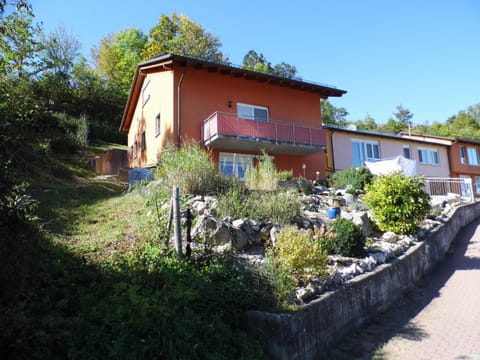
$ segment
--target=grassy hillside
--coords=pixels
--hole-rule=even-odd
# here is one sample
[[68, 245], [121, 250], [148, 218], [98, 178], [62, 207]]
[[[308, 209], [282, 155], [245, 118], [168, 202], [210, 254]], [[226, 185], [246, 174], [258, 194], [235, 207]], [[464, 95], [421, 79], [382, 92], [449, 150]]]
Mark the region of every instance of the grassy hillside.
[[86, 359], [90, 358], [141, 359], [161, 358], [170, 359], [260, 359], [264, 356], [259, 346], [242, 331], [244, 310], [273, 302], [266, 294], [269, 285], [243, 264], [228, 257], [209, 256], [177, 262], [172, 252], [159, 246], [158, 233], [155, 228], [157, 215], [153, 213], [142, 190], [126, 191], [115, 181], [98, 180], [85, 170], [69, 164], [71, 176], [51, 183], [49, 175], [34, 183], [32, 194], [39, 204], [36, 222], [19, 221], [10, 225], [0, 253], [1, 309], [0, 326], [3, 330], [0, 339], [0, 351], [6, 359], [52, 359], [57, 358]]

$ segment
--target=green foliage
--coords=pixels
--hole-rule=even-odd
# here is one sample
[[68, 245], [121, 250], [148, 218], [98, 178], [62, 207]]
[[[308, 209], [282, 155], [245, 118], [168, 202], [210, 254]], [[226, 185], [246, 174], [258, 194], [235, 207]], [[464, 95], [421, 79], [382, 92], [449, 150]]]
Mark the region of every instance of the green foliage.
[[268, 155], [267, 153], [263, 152], [258, 162], [257, 166], [252, 168], [248, 168], [245, 175], [245, 183], [248, 188], [254, 190], [276, 190], [278, 183], [278, 177], [276, 169], [272, 159]]
[[178, 150], [175, 145], [171, 144], [161, 151], [161, 158], [157, 170], [156, 178], [162, 178], [165, 185], [171, 188], [174, 186], [179, 186], [181, 192], [184, 194], [188, 193], [193, 194], [203, 194], [208, 193], [215, 189], [217, 182], [217, 175], [215, 165], [211, 160], [211, 154], [206, 149], [202, 148], [196, 143], [192, 141], [182, 145]]
[[269, 74], [282, 77], [296, 79], [302, 79], [297, 75], [297, 71], [296, 67], [291, 65], [284, 62], [277, 64], [274, 66], [267, 60], [263, 54], [258, 54], [255, 50], [251, 50], [244, 56], [242, 66], [245, 69]]
[[324, 225], [320, 227], [316, 227], [312, 230], [308, 230], [308, 234], [312, 237], [314, 241], [318, 242], [321, 248], [328, 254], [333, 254], [334, 250], [336, 235], [332, 229], [329, 229]]
[[233, 218], [249, 218], [257, 220], [269, 220], [279, 224], [290, 224], [296, 220], [300, 214], [300, 206], [297, 194], [293, 191], [278, 190], [269, 192], [257, 191], [249, 191], [240, 185], [230, 187], [226, 193], [219, 196], [218, 201], [218, 213], [220, 217], [230, 216]]
[[311, 195], [313, 191], [313, 183], [306, 179], [302, 177], [301, 177], [297, 179], [297, 183], [302, 193], [306, 195]]
[[58, 153], [73, 153], [81, 148], [83, 148], [88, 145], [88, 124], [85, 116], [75, 117], [62, 113], [60, 114], [52, 114], [47, 130], [45, 128], [45, 137], [50, 139], [49, 140], [52, 150]]
[[327, 272], [326, 263], [327, 265], [327, 253], [321, 247], [311, 234], [301, 231], [294, 227], [287, 227], [279, 233], [275, 244], [268, 256], [272, 257], [271, 260], [275, 268], [299, 282], [304, 282], [311, 276], [325, 276]]
[[335, 234], [335, 238], [332, 249], [333, 253], [343, 255], [341, 256], [360, 257], [365, 253], [365, 243], [366, 239], [360, 227], [347, 219], [337, 218], [330, 225], [330, 229]]
[[293, 179], [293, 170], [280, 170], [282, 171], [277, 171], [277, 174], [278, 180], [288, 181]]
[[339, 108], [335, 107], [327, 100], [322, 100], [321, 103], [322, 122], [325, 124], [344, 126], [347, 124], [346, 117], [348, 115], [348, 111], [344, 108]]
[[382, 176], [374, 180], [371, 184], [366, 187], [367, 192], [362, 200], [368, 205], [373, 217], [381, 231], [392, 231], [399, 234], [407, 234], [415, 232], [417, 226], [430, 211], [429, 195], [424, 190], [424, 181], [422, 177], [410, 177], [404, 176], [400, 172], [392, 175]]
[[329, 181], [330, 185], [337, 188], [345, 188], [349, 187], [356, 190], [364, 190], [366, 185], [372, 182], [373, 176], [369, 170], [365, 167], [359, 167], [358, 169], [351, 167], [353, 168], [349, 168], [335, 172], [330, 176]]
[[106, 79], [127, 96], [129, 92], [131, 84], [137, 65], [142, 59], [141, 55], [147, 43], [147, 36], [143, 34], [140, 29], [130, 28], [108, 36], [101, 39], [99, 46], [92, 49], [92, 56], [94, 60], [96, 72], [104, 79]]
[[217, 210], [220, 217], [230, 216], [234, 218], [247, 218], [251, 210], [247, 205], [247, 201], [249, 197], [249, 192], [242, 184], [238, 184], [230, 187], [224, 194], [219, 195], [218, 200], [218, 206]]
[[162, 14], [156, 26], [150, 29], [148, 42], [143, 53], [143, 58], [146, 60], [162, 54], [173, 54], [189, 56], [220, 63], [228, 62], [226, 58], [219, 49], [222, 45], [219, 38], [206, 31], [201, 25], [191, 20], [186, 16], [182, 14], [177, 16], [174, 12], [170, 17]]
[[0, 254], [0, 313], [0, 326], [3, 330], [0, 336], [0, 352], [7, 358], [117, 358], [209, 359], [232, 358], [264, 358], [260, 347], [242, 331], [246, 309], [273, 309], [277, 306], [271, 278], [237, 259], [220, 256], [198, 257], [189, 261], [178, 262], [173, 254], [160, 249], [155, 239], [142, 243], [141, 238], [146, 231], [136, 225], [151, 216], [142, 205], [144, 200], [134, 192], [122, 194], [104, 182], [97, 185], [67, 186], [55, 186], [47, 192], [39, 191], [41, 221], [45, 223], [41, 233], [34, 227], [18, 219], [4, 223], [0, 220], [0, 232], [3, 250]]

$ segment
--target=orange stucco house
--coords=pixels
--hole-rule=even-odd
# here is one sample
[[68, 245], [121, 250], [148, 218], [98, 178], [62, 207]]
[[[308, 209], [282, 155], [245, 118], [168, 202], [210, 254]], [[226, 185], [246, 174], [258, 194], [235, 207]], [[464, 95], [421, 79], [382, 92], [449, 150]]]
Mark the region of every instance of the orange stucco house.
[[325, 166], [323, 152], [326, 147], [326, 133], [322, 126], [320, 99], [343, 96], [346, 91], [329, 86], [255, 72], [224, 64], [220, 64], [178, 55], [168, 54], [159, 56], [138, 65], [120, 127], [120, 131], [128, 134], [128, 167], [151, 167], [161, 160], [161, 151], [169, 142], [180, 146], [183, 142], [193, 140], [212, 150], [213, 159], [223, 174], [242, 177], [246, 168], [254, 165], [256, 157], [264, 150], [273, 157], [277, 170], [292, 170], [294, 176], [305, 176], [313, 180], [319, 172], [321, 178], [325, 176]]

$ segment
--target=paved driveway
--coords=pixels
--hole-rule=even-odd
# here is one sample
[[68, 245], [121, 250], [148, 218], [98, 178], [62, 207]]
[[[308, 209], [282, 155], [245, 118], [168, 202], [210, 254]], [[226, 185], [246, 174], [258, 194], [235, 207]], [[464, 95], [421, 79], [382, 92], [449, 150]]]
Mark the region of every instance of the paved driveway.
[[385, 313], [341, 343], [328, 357], [334, 359], [411, 359], [419, 360], [428, 359], [459, 359], [480, 360], [480, 219], [463, 228], [456, 237], [448, 254], [421, 282], [417, 287], [410, 291]]

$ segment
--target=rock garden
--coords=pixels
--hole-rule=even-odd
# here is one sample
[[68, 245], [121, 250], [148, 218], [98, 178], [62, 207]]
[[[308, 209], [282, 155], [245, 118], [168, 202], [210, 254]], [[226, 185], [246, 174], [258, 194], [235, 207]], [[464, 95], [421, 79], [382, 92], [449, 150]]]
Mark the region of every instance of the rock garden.
[[[277, 285], [277, 295], [288, 308], [303, 306], [328, 291], [334, 291], [356, 276], [373, 270], [378, 266], [389, 262], [402, 254], [413, 244], [425, 238], [429, 232], [448, 219], [452, 209], [462, 202], [456, 194], [433, 200], [423, 191], [423, 181], [421, 177], [410, 178], [399, 173], [375, 178], [365, 169], [348, 169], [337, 173], [321, 184], [303, 179], [294, 179], [276, 172], [272, 162], [267, 155], [260, 160], [257, 168], [247, 172], [245, 181], [240, 183], [231, 179], [214, 180], [217, 192], [207, 191], [197, 196], [194, 191], [183, 190], [182, 203], [183, 215], [190, 213], [192, 224], [190, 234], [183, 236], [183, 248], [188, 247], [193, 256], [201, 257], [208, 253], [230, 254], [272, 274]], [[152, 193], [158, 185], [158, 181], [147, 186]], [[159, 182], [164, 185], [169, 180], [164, 177]], [[182, 216], [183, 225], [188, 219]], [[163, 204], [164, 208], [169, 206], [168, 202]]]

